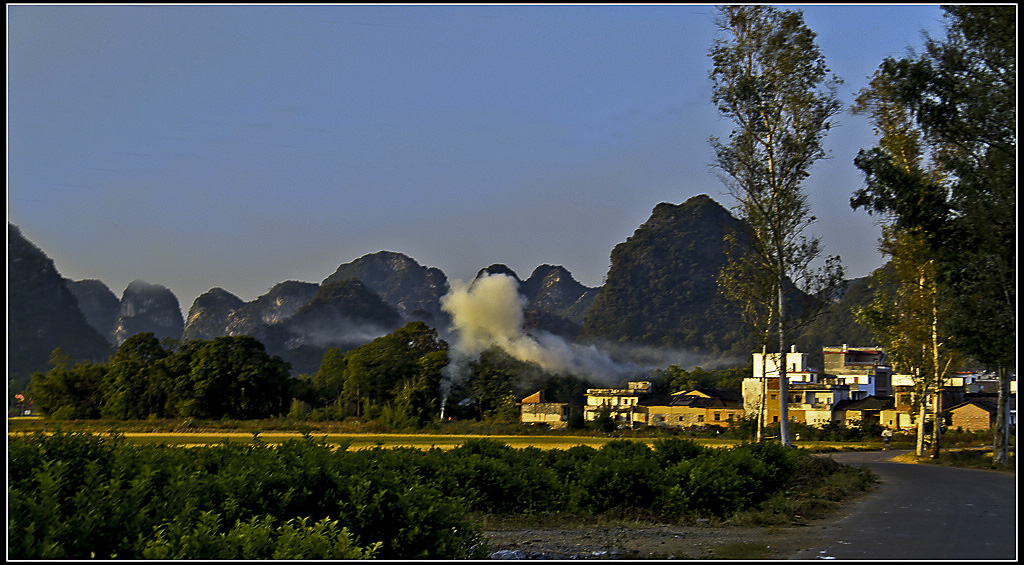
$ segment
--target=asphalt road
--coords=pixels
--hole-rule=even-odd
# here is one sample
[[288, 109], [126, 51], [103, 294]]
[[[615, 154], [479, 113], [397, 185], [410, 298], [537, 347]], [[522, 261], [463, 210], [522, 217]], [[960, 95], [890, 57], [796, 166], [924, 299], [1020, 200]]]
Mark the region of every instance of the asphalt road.
[[792, 559], [916, 560], [1017, 560], [1017, 496], [1015, 475], [996, 471], [954, 468], [923, 464], [907, 464], [888, 461], [893, 456], [908, 452], [895, 450], [886, 452], [837, 453], [830, 455], [837, 461], [857, 466], [865, 465], [880, 477], [880, 487], [857, 502], [838, 520], [808, 532], [814, 546], [800, 551]]

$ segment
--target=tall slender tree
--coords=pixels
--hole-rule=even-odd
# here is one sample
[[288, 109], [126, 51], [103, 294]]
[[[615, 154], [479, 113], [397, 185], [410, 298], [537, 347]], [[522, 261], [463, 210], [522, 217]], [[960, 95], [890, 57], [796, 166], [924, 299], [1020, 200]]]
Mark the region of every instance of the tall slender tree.
[[[820, 290], [834, 286], [843, 276], [838, 257], [827, 258], [823, 267], [814, 270], [811, 265], [823, 256], [820, 239], [806, 236], [805, 229], [815, 221], [802, 186], [815, 162], [827, 156], [821, 142], [841, 108], [836, 92], [840, 80], [832, 74], [815, 42], [816, 34], [805, 25], [801, 12], [756, 5], [721, 6], [717, 24], [726, 37], [715, 41], [709, 54], [712, 59], [713, 101], [721, 114], [733, 120], [735, 127], [726, 143], [713, 136], [710, 141], [715, 151], [714, 165], [737, 203], [735, 210], [751, 227], [755, 241], [750, 250], [757, 258], [757, 266], [771, 272], [774, 323], [780, 358], [785, 354], [788, 321], [797, 317], [785, 308], [788, 289]], [[779, 364], [780, 398], [780, 434], [783, 445], [790, 445], [788, 418], [788, 380], [784, 361]]]
[[[943, 381], [954, 361], [958, 359], [940, 322], [950, 311], [938, 293], [936, 253], [925, 243], [927, 236], [920, 227], [899, 222], [891, 213], [884, 218], [879, 250], [891, 260], [892, 268], [877, 271], [876, 277], [889, 278], [896, 288], [895, 296], [880, 290], [870, 305], [855, 312], [857, 319], [874, 330], [885, 343], [895, 365], [909, 371], [914, 376], [919, 406], [917, 454], [923, 456], [927, 408], [930, 403], [935, 422], [932, 428], [932, 456], [937, 457], [940, 449], [941, 427], [939, 418]], [[877, 71], [868, 86], [860, 91], [852, 112], [869, 116], [879, 140], [868, 159], [863, 154], [855, 161], [869, 171], [869, 182], [895, 182], [915, 187], [924, 195], [938, 193], [944, 174], [934, 162], [935, 152], [927, 150], [922, 141], [923, 137], [909, 110], [895, 97], [890, 75]]]
[[903, 174], [883, 145], [860, 152], [855, 162], [867, 175], [866, 187], [855, 192], [850, 205], [876, 213], [890, 214], [896, 227], [918, 230], [936, 259], [939, 294], [952, 308], [944, 324], [960, 350], [1000, 373], [999, 409], [994, 440], [994, 464], [1008, 464], [1007, 406], [1010, 384], [1006, 369], [1015, 363], [1015, 344], [1016, 132], [1016, 5], [963, 5], [943, 7], [947, 18], [946, 38], [926, 40], [923, 54], [883, 60], [878, 72], [890, 88], [891, 97], [913, 120], [943, 177], [937, 182], [920, 182]]

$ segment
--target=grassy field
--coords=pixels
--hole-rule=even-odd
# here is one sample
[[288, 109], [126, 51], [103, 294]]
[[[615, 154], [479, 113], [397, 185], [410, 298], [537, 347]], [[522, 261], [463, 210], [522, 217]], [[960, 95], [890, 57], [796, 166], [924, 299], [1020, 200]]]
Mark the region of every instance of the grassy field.
[[[49, 421], [37, 418], [19, 417], [8, 419], [8, 435], [15, 436], [43, 431], [86, 432], [104, 435], [116, 433], [132, 443], [188, 446], [205, 445], [227, 442], [253, 442], [255, 432], [259, 440], [268, 444], [279, 444], [290, 439], [302, 438], [303, 433], [297, 430], [275, 429], [260, 429], [252, 423], [240, 423], [227, 429], [211, 429], [207, 422], [196, 429], [175, 431], [175, 426], [165, 422], [157, 425], [150, 422]], [[614, 439], [629, 439], [651, 445], [661, 436], [623, 431], [610, 434], [553, 432], [509, 433], [501, 431], [490, 433], [475, 433], [467, 431], [422, 433], [384, 433], [365, 431], [356, 432], [311, 429], [307, 431], [313, 438], [337, 445], [348, 443], [351, 450], [378, 447], [402, 447], [451, 449], [470, 439], [484, 437], [505, 443], [514, 448], [533, 447], [544, 449], [566, 449], [579, 445], [597, 448]], [[872, 449], [879, 449], [880, 445], [873, 445], [869, 442], [822, 442], [800, 441], [797, 446], [816, 451]], [[696, 442], [708, 446], [727, 447], [742, 443], [738, 439], [722, 437], [691, 437]]]
[[[566, 449], [579, 445], [584, 445], [597, 448], [614, 439], [620, 439], [613, 437], [518, 435], [494, 435], [462, 434], [456, 435], [422, 434], [340, 433], [312, 434], [312, 438], [334, 445], [349, 444], [349, 449], [360, 449], [378, 447], [411, 447], [421, 449], [439, 448], [450, 449], [459, 445], [470, 439], [484, 437], [504, 443], [514, 448], [531, 446], [543, 449]], [[157, 444], [187, 446], [207, 445], [228, 442], [248, 443], [253, 441], [254, 433], [238, 432], [117, 432], [128, 441], [139, 444]], [[258, 434], [258, 440], [268, 444], [279, 444], [291, 439], [299, 439], [303, 435], [298, 432], [267, 432]], [[699, 443], [717, 446], [729, 446], [740, 443], [734, 440], [714, 439], [696, 439]], [[651, 445], [655, 439], [649, 438], [630, 438]], [[9, 431], [10, 436], [22, 435], [36, 432]], [[106, 435], [111, 432], [91, 432]]]

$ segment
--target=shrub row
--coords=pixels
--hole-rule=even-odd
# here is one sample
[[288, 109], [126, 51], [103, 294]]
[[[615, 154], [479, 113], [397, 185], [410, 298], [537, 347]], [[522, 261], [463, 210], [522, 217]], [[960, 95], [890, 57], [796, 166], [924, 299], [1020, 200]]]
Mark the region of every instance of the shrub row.
[[[456, 501], [396, 471], [362, 468], [355, 453], [338, 452], [311, 438], [292, 441], [275, 448], [257, 441], [249, 444], [226, 443], [205, 447], [140, 446], [83, 433], [40, 435], [9, 440], [9, 550], [11, 558], [187, 558], [200, 559], [262, 557], [284, 559], [374, 556], [379, 558], [466, 557], [479, 534]], [[273, 542], [259, 547], [242, 543], [256, 531]]]
[[665, 437], [652, 445], [617, 439], [597, 449], [581, 445], [566, 450], [516, 449], [490, 439], [472, 439], [453, 449], [378, 448], [347, 452], [307, 436], [270, 447], [255, 437], [250, 444], [226, 443], [202, 447], [141, 446], [83, 433], [38, 434], [9, 440], [9, 549], [11, 558], [236, 559], [259, 558], [289, 559], [378, 557], [394, 559], [471, 557], [481, 541], [479, 527], [468, 518], [470, 512], [505, 514], [557, 511], [588, 514], [618, 509], [642, 509], [669, 520], [695, 516], [725, 516], [762, 502], [782, 487], [798, 466], [802, 453], [773, 444], [745, 444], [729, 449], [704, 448], [691, 440]]

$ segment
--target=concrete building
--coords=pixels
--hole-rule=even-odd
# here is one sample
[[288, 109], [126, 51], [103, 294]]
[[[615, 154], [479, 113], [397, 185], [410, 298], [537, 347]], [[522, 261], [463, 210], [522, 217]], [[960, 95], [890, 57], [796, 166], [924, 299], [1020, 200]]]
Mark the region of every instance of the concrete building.
[[838, 384], [850, 385], [851, 399], [857, 400], [872, 396], [892, 396], [894, 392], [891, 383], [892, 369], [887, 363], [885, 351], [879, 347], [852, 347], [845, 344], [841, 346], [827, 346], [822, 348], [824, 366], [822, 372], [826, 378], [833, 379]]
[[567, 427], [571, 409], [570, 403], [561, 403], [545, 402], [544, 391], [539, 391], [519, 401], [521, 422], [528, 424], [542, 424], [547, 425], [554, 429], [559, 429]]
[[613, 420], [621, 426], [632, 427], [645, 424], [646, 417], [640, 417], [640, 400], [650, 394], [651, 386], [650, 381], [632, 381], [627, 383], [627, 389], [586, 389], [586, 403], [583, 408], [584, 420], [590, 422], [596, 419], [602, 409], [609, 409]]
[[[808, 354], [797, 352], [794, 345], [785, 355], [785, 365], [788, 382], [788, 411], [790, 420], [815, 425], [825, 424], [833, 420], [832, 406], [850, 397], [850, 386], [822, 380], [820, 372], [808, 366]], [[770, 425], [779, 421], [781, 411], [779, 353], [769, 353], [764, 359], [761, 353], [753, 353], [753, 375], [743, 380], [742, 387], [743, 406], [747, 415], [755, 415], [759, 412], [763, 397], [765, 412], [765, 423]]]
[[743, 418], [742, 396], [739, 390], [731, 389], [694, 389], [694, 390], [674, 393], [670, 395], [649, 395], [640, 399], [637, 417], [639, 422], [651, 426], [677, 428], [710, 425], [726, 428], [732, 423]]

